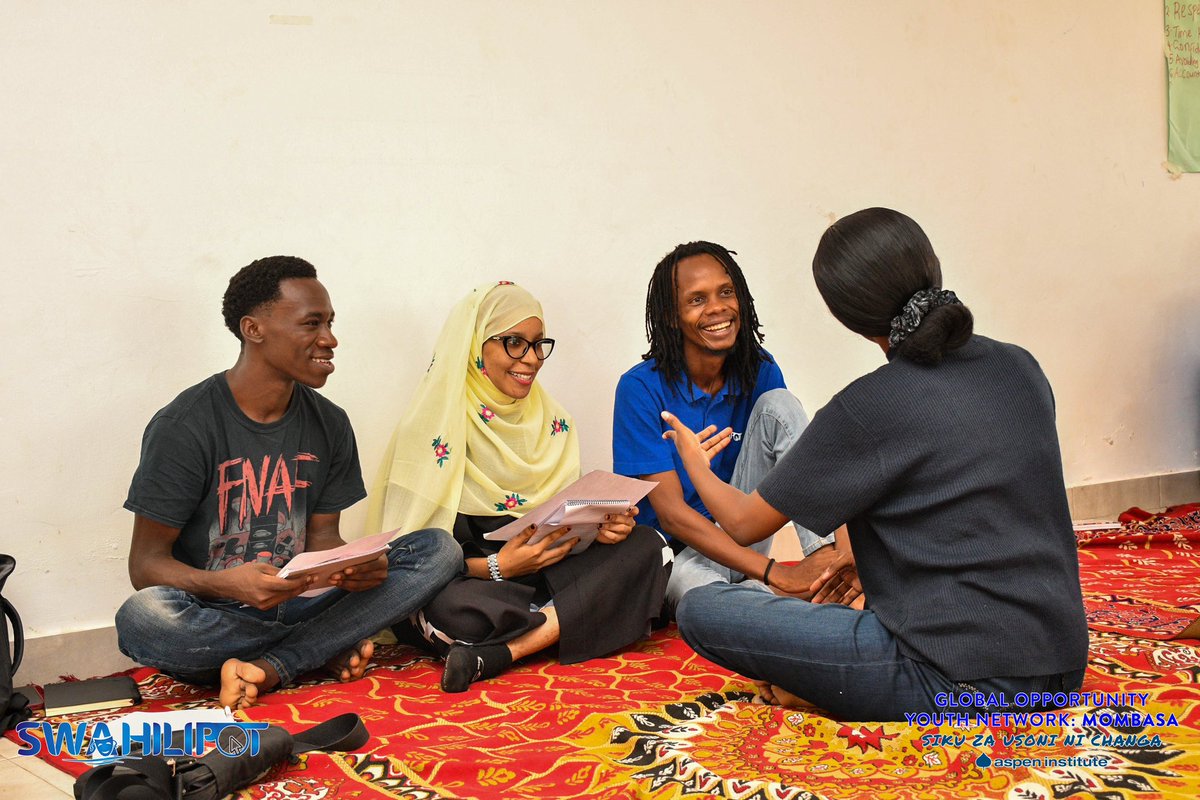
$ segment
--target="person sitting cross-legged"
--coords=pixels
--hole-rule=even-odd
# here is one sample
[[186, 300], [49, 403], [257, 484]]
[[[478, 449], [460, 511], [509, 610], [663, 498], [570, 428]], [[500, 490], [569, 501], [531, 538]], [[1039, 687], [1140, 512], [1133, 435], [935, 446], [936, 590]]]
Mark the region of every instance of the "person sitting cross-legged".
[[368, 636], [417, 610], [453, 576], [461, 562], [461, 549], [444, 531], [420, 530], [397, 540], [374, 561], [334, 574], [334, 588], [311, 598], [299, 596], [310, 588], [311, 578], [280, 578], [277, 574], [294, 554], [342, 546], [340, 512], [365, 497], [354, 434], [344, 411], [317, 393], [334, 369], [333, 311], [329, 296], [308, 261], [280, 255], [255, 261], [233, 276], [223, 300], [224, 321], [242, 345], [235, 365], [184, 391], [151, 419], [142, 441], [141, 458], [124, 506], [135, 514], [128, 566], [135, 592], [116, 613], [118, 644], [127, 656], [189, 683], [219, 686], [219, 703], [233, 708], [255, 704], [262, 693], [294, 681], [302, 674], [324, 665], [341, 681], [362, 677], [374, 651]]
[[477, 287], [452, 310], [435, 347], [433, 361], [396, 430], [373, 495], [369, 528], [451, 527], [465, 554], [463, 573], [432, 599], [415, 618], [418, 639], [447, 659], [440, 687], [447, 692], [464, 692], [472, 682], [497, 676], [515, 661], [556, 644], [561, 663], [570, 664], [606, 655], [647, 635], [651, 621], [659, 614], [670, 570], [670, 551], [654, 529], [634, 523], [638, 508], [616, 508], [586, 551], [569, 555], [578, 538], [567, 527], [550, 530], [538, 541], [531, 526], [506, 543], [487, 539], [483, 536], [521, 517], [573, 482], [580, 473], [578, 432], [571, 416], [542, 386], [537, 377], [556, 346], [547, 336], [541, 305], [528, 291], [507, 281]]
[[657, 265], [649, 282], [644, 316], [650, 347], [640, 363], [622, 374], [616, 389], [612, 441], [614, 472], [658, 482], [640, 520], [667, 535], [677, 556], [666, 595], [669, 612], [690, 589], [711, 583], [738, 584], [811, 597], [810, 584], [836, 556], [834, 533], [819, 536], [798, 523], [792, 525], [805, 557], [799, 565], [777, 564], [768, 572], [773, 536], [743, 547], [718, 527], [676, 453], [659, 435], [667, 429], [659, 413], [669, 409], [688, 425], [713, 434], [705, 443], [712, 449], [711, 471], [746, 492], [752, 491], [804, 431], [809, 420], [799, 400], [787, 390], [781, 369], [765, 348], [755, 305], [742, 270], [731, 251], [714, 242], [698, 241], [675, 246]]
[[1082, 684], [1088, 645], [1075, 538], [1066, 499], [1051, 387], [1033, 356], [1019, 347], [974, 334], [972, 313], [943, 285], [941, 265], [925, 233], [909, 216], [875, 207], [849, 215], [824, 232], [812, 263], [816, 286], [835, 319], [882, 350], [888, 362], [837, 393], [755, 490], [747, 494], [723, 482], [709, 467], [709, 451], [677, 416], [666, 414], [668, 433], [698, 491], [724, 530], [743, 545], [764, 538], [790, 518], [819, 533], [846, 524], [854, 558], [841, 553], [814, 582], [815, 600], [862, 590], [866, 609], [771, 595], [738, 586], [709, 584], [685, 595], [676, 613], [681, 633], [698, 653], [757, 682], [767, 700], [815, 705], [844, 720], [901, 721], [906, 713], [946, 711], [944, 697], [955, 694], [970, 701], [952, 710], [966, 714], [1050, 708]]

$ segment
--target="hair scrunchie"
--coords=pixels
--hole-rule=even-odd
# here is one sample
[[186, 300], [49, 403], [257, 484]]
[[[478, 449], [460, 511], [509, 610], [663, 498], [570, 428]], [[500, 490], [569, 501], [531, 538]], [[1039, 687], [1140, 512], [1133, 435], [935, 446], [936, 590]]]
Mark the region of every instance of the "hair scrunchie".
[[917, 329], [928, 312], [937, 307], [962, 303], [952, 290], [941, 290], [939, 286], [917, 291], [908, 301], [899, 314], [891, 320], [891, 330], [888, 337], [889, 347], [895, 348]]

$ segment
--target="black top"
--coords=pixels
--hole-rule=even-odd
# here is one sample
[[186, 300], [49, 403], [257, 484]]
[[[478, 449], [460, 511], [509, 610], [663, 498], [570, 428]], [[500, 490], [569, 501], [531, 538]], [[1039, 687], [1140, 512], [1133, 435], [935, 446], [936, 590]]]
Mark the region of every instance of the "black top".
[[1020, 348], [975, 335], [965, 346], [948, 354], [939, 366], [921, 366], [900, 357], [849, 385], [818, 412], [800, 439], [759, 487], [760, 495], [775, 509], [821, 535], [846, 522], [869, 606], [908, 656], [935, 665], [953, 680], [1044, 675], [1082, 669], [1087, 657], [1087, 633], [1080, 588], [1076, 547], [1066, 499], [1051, 388], [1033, 356]]
[[309, 387], [296, 383], [287, 411], [279, 420], [264, 424], [248, 418], [238, 406], [221, 372], [182, 392], [150, 420], [142, 441], [141, 456], [124, 508], [181, 531], [172, 551], [177, 559], [199, 569], [220, 570], [259, 560], [281, 568], [295, 553], [304, 551], [308, 519], [314, 514], [336, 513], [366, 497], [354, 435], [345, 411]]

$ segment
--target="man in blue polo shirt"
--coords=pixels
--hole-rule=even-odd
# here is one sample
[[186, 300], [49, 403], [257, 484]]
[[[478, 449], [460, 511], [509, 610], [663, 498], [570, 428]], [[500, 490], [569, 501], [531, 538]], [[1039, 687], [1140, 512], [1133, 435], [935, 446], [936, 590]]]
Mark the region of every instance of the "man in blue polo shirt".
[[787, 591], [802, 594], [833, 557], [833, 532], [822, 537], [795, 525], [806, 558], [798, 568], [776, 565], [767, 557], [774, 536], [750, 547], [740, 546], [716, 526], [681, 465], [674, 446], [661, 438], [667, 427], [660, 414], [667, 409], [694, 431], [731, 429], [726, 446], [712, 457], [711, 468], [720, 478], [749, 493], [808, 425], [801, 403], [786, 388], [781, 370], [761, 344], [763, 336], [742, 271], [729, 251], [720, 245], [702, 241], [679, 245], [657, 265], [648, 289], [646, 319], [650, 348], [643, 361], [622, 375], [616, 390], [613, 440], [614, 472], [659, 482], [638, 520], [667, 534], [677, 554], [666, 597], [671, 610], [688, 589], [718, 581], [734, 583], [749, 579]]

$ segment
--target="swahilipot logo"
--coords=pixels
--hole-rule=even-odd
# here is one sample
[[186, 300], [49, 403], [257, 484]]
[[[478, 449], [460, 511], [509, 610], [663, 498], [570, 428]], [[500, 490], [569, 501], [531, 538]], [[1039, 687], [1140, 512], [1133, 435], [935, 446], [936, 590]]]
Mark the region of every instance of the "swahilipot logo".
[[257, 755], [260, 747], [260, 732], [268, 727], [268, 723], [226, 722], [198, 722], [185, 724], [181, 730], [173, 730], [169, 724], [145, 723], [136, 729], [124, 722], [68, 723], [51, 723], [47, 721], [25, 721], [16, 726], [16, 733], [21, 746], [17, 755], [67, 757], [93, 766], [111, 763], [134, 756], [197, 757], [213, 747], [225, 756]]

